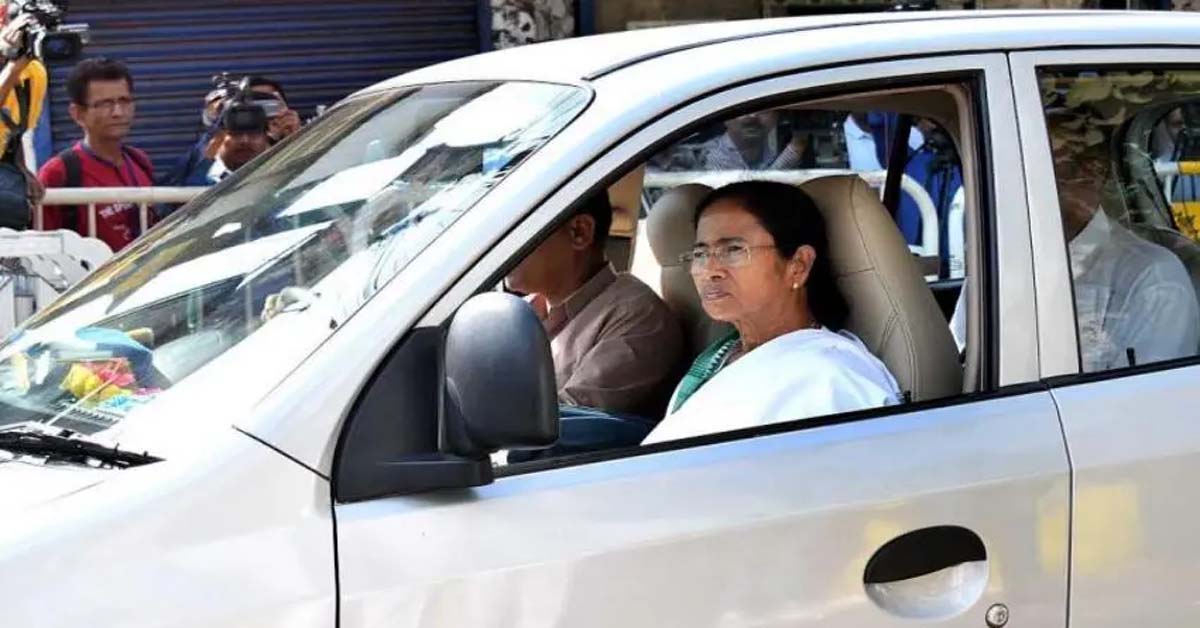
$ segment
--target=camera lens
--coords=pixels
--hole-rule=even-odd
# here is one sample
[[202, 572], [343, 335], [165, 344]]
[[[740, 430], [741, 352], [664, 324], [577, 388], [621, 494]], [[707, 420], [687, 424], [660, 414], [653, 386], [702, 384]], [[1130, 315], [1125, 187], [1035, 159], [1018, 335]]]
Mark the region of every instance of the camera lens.
[[78, 36], [70, 33], [50, 33], [44, 35], [40, 44], [42, 56], [49, 60], [69, 60], [81, 53], [82, 43]]

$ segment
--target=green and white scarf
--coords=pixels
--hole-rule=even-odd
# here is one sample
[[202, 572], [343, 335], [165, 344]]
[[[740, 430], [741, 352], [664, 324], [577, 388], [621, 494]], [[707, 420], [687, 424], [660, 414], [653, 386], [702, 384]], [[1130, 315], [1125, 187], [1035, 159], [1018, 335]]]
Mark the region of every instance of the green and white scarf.
[[724, 367], [731, 353], [738, 345], [740, 338], [736, 330], [732, 330], [712, 344], [696, 358], [680, 382], [669, 414], [676, 412], [695, 393]]

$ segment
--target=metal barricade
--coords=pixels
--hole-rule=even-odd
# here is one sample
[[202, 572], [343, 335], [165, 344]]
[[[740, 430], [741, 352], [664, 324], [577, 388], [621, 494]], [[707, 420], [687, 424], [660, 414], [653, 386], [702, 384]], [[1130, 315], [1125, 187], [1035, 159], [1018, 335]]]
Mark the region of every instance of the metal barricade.
[[139, 217], [142, 233], [148, 228], [150, 207], [157, 204], [186, 203], [208, 188], [205, 187], [149, 187], [143, 188], [116, 187], [112, 188], [60, 188], [48, 189], [41, 205], [34, 210], [34, 229], [41, 230], [44, 224], [43, 206], [77, 206], [85, 209], [87, 218], [87, 234], [95, 238], [97, 221], [97, 205], [124, 202], [139, 205]]
[[144, 232], [150, 221], [151, 206], [160, 203], [185, 203], [208, 188], [201, 187], [152, 187], [148, 188], [68, 188], [47, 190], [43, 205], [78, 206], [87, 212], [87, 232], [93, 237], [85, 237], [71, 230], [40, 231], [44, 223], [42, 206], [35, 207], [34, 218], [35, 230], [19, 231], [0, 229], [0, 338], [47, 305], [110, 257], [113, 253], [106, 243], [95, 238], [98, 205], [121, 202], [139, 205], [139, 218]]

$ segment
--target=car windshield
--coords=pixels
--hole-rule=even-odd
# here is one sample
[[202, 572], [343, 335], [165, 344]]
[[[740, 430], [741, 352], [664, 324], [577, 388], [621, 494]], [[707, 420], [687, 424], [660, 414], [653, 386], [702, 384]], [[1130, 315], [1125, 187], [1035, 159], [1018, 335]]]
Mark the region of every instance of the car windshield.
[[[16, 330], [0, 346], [0, 426], [32, 420], [93, 435], [148, 407], [169, 389], [292, 312], [319, 312], [321, 341], [514, 168], [570, 122], [587, 105], [588, 93], [578, 87], [526, 82], [461, 82], [395, 89], [358, 96], [330, 110], [298, 135], [195, 200]], [[238, 369], [246, 369], [245, 360], [268, 359], [259, 351], [240, 351]]]

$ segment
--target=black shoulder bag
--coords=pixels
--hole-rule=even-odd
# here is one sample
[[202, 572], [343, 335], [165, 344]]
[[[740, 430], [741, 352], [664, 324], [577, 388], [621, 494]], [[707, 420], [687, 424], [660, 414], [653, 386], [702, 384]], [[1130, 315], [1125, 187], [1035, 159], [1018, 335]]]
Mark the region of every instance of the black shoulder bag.
[[30, 197], [30, 179], [33, 175], [27, 169], [24, 159], [23, 136], [28, 126], [28, 119], [30, 108], [30, 86], [28, 81], [24, 81], [15, 87], [20, 115], [20, 122], [15, 122], [7, 110], [0, 108], [0, 118], [7, 127], [9, 132], [7, 143], [4, 147], [4, 153], [0, 160], [0, 227], [22, 230], [32, 227], [32, 203]]

